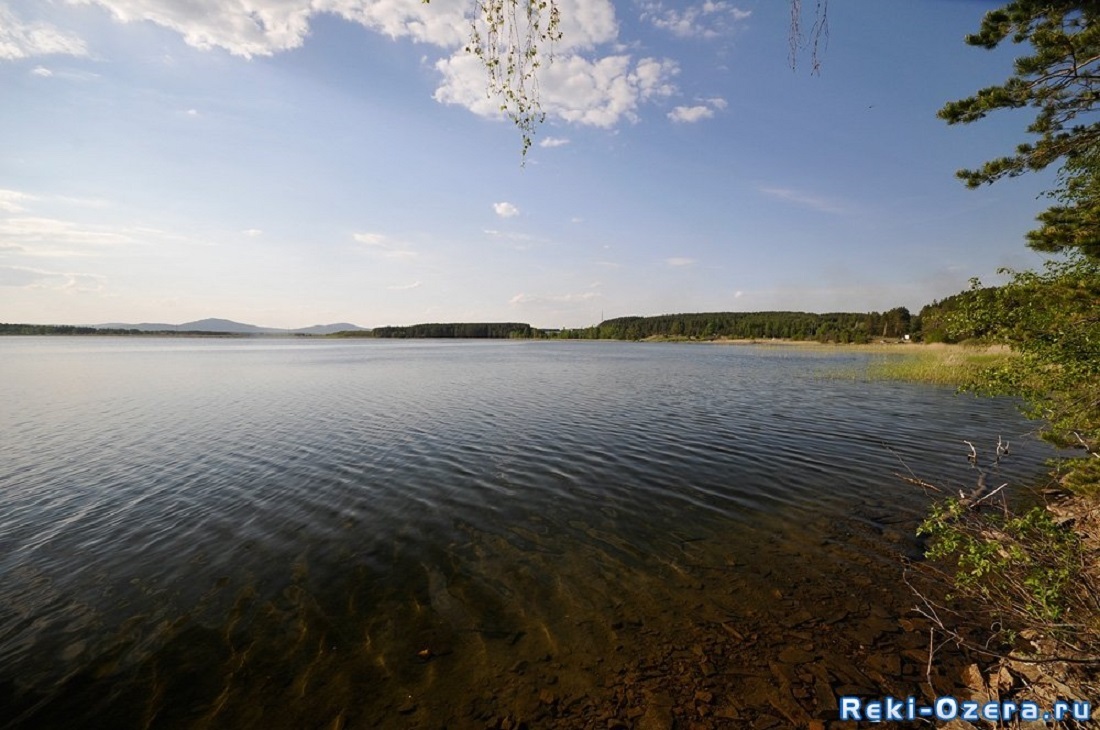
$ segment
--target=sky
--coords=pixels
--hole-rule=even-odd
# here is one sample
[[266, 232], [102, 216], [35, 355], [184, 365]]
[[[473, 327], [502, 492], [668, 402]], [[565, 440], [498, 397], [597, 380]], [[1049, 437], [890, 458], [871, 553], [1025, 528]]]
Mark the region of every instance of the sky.
[[[968, 191], [953, 172], [1010, 152], [1026, 138], [1027, 113], [1002, 113], [968, 126], [949, 127], [934, 114], [945, 103], [1006, 79], [1019, 46], [987, 51], [962, 42], [996, 3], [967, 0], [829, 0], [829, 37], [816, 75], [807, 50], [789, 63], [790, 5], [780, 0], [559, 0], [562, 36], [538, 70], [539, 99], [546, 116], [525, 159], [516, 126], [501, 117], [479, 60], [465, 52], [475, 2], [459, 0], [0, 0], [0, 321], [29, 323], [184, 322], [215, 316], [281, 329], [344, 321], [367, 327], [446, 321], [521, 321], [540, 327], [580, 327], [618, 316], [711, 311], [881, 311], [902, 305], [912, 310], [966, 288], [971, 276], [995, 283], [999, 267], [1032, 268], [1043, 260], [1023, 243], [1056, 178], [1050, 171]], [[805, 25], [813, 23], [813, 2], [806, 2]]]

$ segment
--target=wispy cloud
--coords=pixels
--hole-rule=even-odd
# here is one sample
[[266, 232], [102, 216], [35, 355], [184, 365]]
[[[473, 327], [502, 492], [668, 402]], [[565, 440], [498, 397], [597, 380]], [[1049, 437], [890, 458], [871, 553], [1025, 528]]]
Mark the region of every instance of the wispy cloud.
[[0, 189], [0, 212], [21, 212], [25, 210], [25, 203], [39, 199], [37, 197], [29, 194], [18, 191], [6, 189]]
[[647, 20], [654, 26], [683, 39], [696, 38], [710, 39], [727, 35], [734, 31], [739, 23], [748, 19], [752, 15], [751, 11], [743, 10], [723, 0], [708, 0], [704, 2], [684, 7], [666, 7], [663, 2], [643, 2], [642, 20]]
[[387, 286], [387, 289], [393, 291], [401, 291], [410, 290], [418, 288], [422, 286], [422, 282], [418, 280], [409, 284], [399, 285], [393, 285]]
[[541, 148], [555, 148], [570, 144], [570, 140], [566, 138], [554, 137], [546, 137], [538, 143]]
[[84, 70], [60, 69], [54, 69], [39, 65], [30, 70], [28, 73], [33, 76], [44, 79], [60, 79], [68, 81], [77, 81], [81, 82], [93, 80], [100, 78], [99, 74]]
[[679, 267], [690, 266], [696, 263], [696, 259], [684, 257], [673, 257], [665, 259], [666, 266]]
[[128, 229], [97, 225], [82, 225], [74, 222], [42, 217], [20, 217], [0, 220], [0, 240], [17, 238], [24, 241], [43, 242], [58, 242], [100, 245], [114, 245], [134, 242], [133, 229]]
[[518, 293], [509, 300], [509, 304], [514, 305], [536, 304], [547, 303], [569, 303], [584, 302], [603, 297], [601, 293], [594, 291], [585, 291], [587, 292], [565, 294], [561, 295], [532, 295], [525, 293]]
[[128, 226], [83, 224], [72, 221], [41, 217], [11, 217], [0, 220], [0, 245], [18, 246], [25, 255], [52, 257], [82, 257], [103, 255], [105, 248], [140, 244], [146, 239], [163, 237], [162, 233], [153, 229]]
[[525, 233], [501, 231], [494, 229], [484, 229], [483, 232], [487, 235], [495, 238], [518, 242], [528, 242], [536, 240], [535, 236]]
[[370, 246], [384, 246], [387, 238], [384, 234], [376, 233], [353, 233], [353, 239], [358, 242]]
[[252, 228], [241, 231], [242, 234], [249, 237], [256, 237], [261, 236], [263, 233], [262, 229]]
[[105, 278], [99, 275], [82, 273], [57, 272], [26, 267], [0, 266], [0, 287], [6, 287], [81, 292], [98, 292], [104, 290]]
[[846, 208], [835, 201], [830, 199], [788, 188], [770, 187], [762, 186], [757, 189], [768, 196], [800, 205], [820, 212], [838, 214], [846, 212]]
[[520, 212], [516, 206], [509, 202], [498, 202], [493, 204], [493, 208], [496, 214], [502, 218], [506, 218], [518, 216]]
[[49, 55], [61, 55], [84, 56], [88, 54], [84, 41], [77, 36], [44, 22], [25, 22], [4, 4], [0, 4], [0, 59], [13, 60]]
[[363, 245], [365, 251], [382, 258], [401, 259], [413, 258], [418, 255], [416, 251], [406, 248], [400, 243], [392, 240], [384, 234], [373, 232], [353, 233], [352, 238], [357, 242]]

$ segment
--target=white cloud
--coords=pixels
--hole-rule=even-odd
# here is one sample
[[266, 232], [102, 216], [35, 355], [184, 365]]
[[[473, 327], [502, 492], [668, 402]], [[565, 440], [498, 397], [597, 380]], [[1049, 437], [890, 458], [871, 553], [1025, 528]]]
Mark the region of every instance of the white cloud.
[[692, 106], [677, 106], [666, 116], [675, 123], [693, 123], [706, 119], [713, 118], [716, 110], [724, 110], [728, 105], [725, 99], [718, 97], [702, 99], [703, 103]]
[[82, 292], [96, 292], [104, 290], [105, 278], [96, 274], [55, 272], [24, 267], [6, 266], [0, 266], [0, 287], [7, 287]]
[[25, 210], [24, 203], [30, 201], [36, 200], [36, 197], [19, 191], [4, 189], [0, 189], [0, 211], [5, 212], [20, 212]]
[[561, 19], [562, 40], [554, 47], [558, 51], [592, 48], [597, 45], [614, 41], [618, 35], [618, 26], [613, 3], [608, 0], [560, 0], [558, 3]]
[[[623, 119], [636, 120], [638, 107], [642, 103], [671, 95], [676, 89], [671, 80], [679, 71], [678, 64], [668, 59], [643, 58], [635, 62], [630, 55], [613, 55], [591, 60], [578, 55], [557, 55], [552, 63], [544, 63], [539, 74], [539, 99], [542, 110], [548, 115], [572, 123], [607, 128], [613, 127]], [[482, 116], [497, 117], [501, 115], [499, 98], [486, 95], [486, 75], [480, 60], [460, 51], [435, 63], [443, 78], [433, 97], [441, 103], [458, 104]]]
[[700, 105], [691, 107], [681, 106], [677, 106], [666, 116], [675, 123], [693, 123], [704, 119], [713, 118], [714, 112], [710, 107]]
[[56, 70], [39, 65], [32, 69], [29, 73], [33, 76], [40, 78], [47, 78], [62, 79], [70, 81], [80, 81], [80, 82], [98, 79], [100, 75], [84, 70], [70, 70], [66, 69]]
[[545, 148], [554, 148], [566, 145], [570, 143], [570, 140], [566, 138], [552, 137], [546, 137], [539, 142], [539, 146]]
[[737, 290], [734, 294], [734, 299], [738, 299], [742, 297], [744, 293], [742, 290]]
[[103, 247], [107, 247], [138, 243], [142, 234], [155, 234], [159, 232], [122, 226], [98, 225], [85, 225], [69, 221], [40, 217], [18, 217], [0, 219], [0, 244], [19, 246], [27, 255], [44, 256], [87, 256], [100, 254]]
[[387, 287], [388, 290], [395, 291], [399, 291], [410, 290], [415, 289], [421, 287], [422, 282], [418, 280], [409, 284], [401, 285], [392, 285]]
[[518, 216], [520, 212], [516, 206], [508, 202], [499, 202], [493, 204], [493, 208], [496, 214], [502, 218], [506, 218]]
[[[644, 58], [636, 60], [625, 54], [589, 56], [598, 45], [614, 43], [619, 33], [613, 4], [608, 0], [560, 0], [562, 40], [554, 45], [552, 62], [547, 56], [548, 48], [542, 48], [538, 76], [538, 98], [541, 110], [548, 115], [571, 123], [610, 128], [624, 119], [634, 122], [639, 104], [673, 94], [676, 88], [670, 81], [679, 71], [677, 64], [667, 59]], [[486, 71], [481, 60], [458, 48], [447, 58], [441, 59], [434, 65], [443, 77], [433, 97], [439, 102], [463, 106], [480, 116], [502, 117], [500, 97], [487, 95]], [[565, 143], [551, 137], [545, 146], [550, 147]]]
[[[456, 48], [468, 42], [472, 3], [445, 1], [428, 3], [421, 0], [235, 0], [228, 2], [199, 0], [70, 0], [78, 4], [96, 5], [105, 9], [117, 20], [124, 23], [147, 21], [179, 32], [188, 44], [201, 49], [220, 48], [241, 57], [264, 56], [300, 47], [308, 36], [313, 16], [330, 13], [393, 38], [406, 38], [446, 48]], [[591, 47], [614, 40], [618, 33], [613, 4], [608, 0], [560, 0], [562, 40], [555, 46], [558, 51]]]
[[94, 4], [106, 9], [118, 21], [124, 23], [147, 21], [174, 30], [182, 35], [186, 43], [200, 49], [222, 48], [233, 54], [248, 58], [300, 47], [308, 32], [310, 15], [314, 12], [308, 0], [256, 0], [252, 2], [180, 2], [176, 0], [72, 0], [80, 4]]
[[314, 0], [313, 5], [319, 12], [330, 12], [393, 38], [408, 37], [415, 41], [447, 47], [457, 46], [467, 41], [469, 25], [467, 10], [472, 6], [459, 2], [425, 2], [421, 0]]
[[9, 214], [0, 218], [0, 251], [41, 258], [81, 258], [111, 255], [120, 247], [139, 246], [155, 241], [177, 241], [186, 239], [178, 235], [143, 226], [114, 222], [87, 223], [60, 217], [48, 217], [26, 209], [47, 205], [58, 211], [67, 208], [85, 208], [107, 209], [111, 204], [103, 199], [53, 195], [42, 197], [18, 191], [0, 189], [0, 214]]
[[26, 23], [12, 12], [5, 4], [0, 4], [0, 59], [13, 60], [46, 55], [63, 55], [84, 56], [88, 54], [84, 41], [77, 36], [44, 22], [36, 22]]
[[648, 2], [643, 5], [642, 18], [658, 28], [668, 31], [681, 38], [699, 38], [710, 39], [730, 34], [738, 24], [751, 16], [751, 11], [742, 10], [724, 1], [707, 0], [702, 3], [685, 7], [666, 8], [663, 2]]
[[787, 188], [767, 187], [758, 187], [759, 191], [767, 195], [803, 206], [820, 212], [833, 213], [837, 214], [846, 212], [845, 208], [839, 204], [829, 199]]
[[195, 117], [199, 116], [199, 113], [197, 109], [191, 108], [186, 111], [186, 114], [189, 116]]
[[[101, 7], [120, 23], [148, 22], [177, 31], [189, 45], [201, 49], [221, 49], [241, 57], [267, 56], [302, 46], [308, 36], [313, 17], [327, 12], [394, 38], [409, 38], [445, 49], [449, 56], [435, 63], [442, 79], [433, 97], [441, 103], [458, 104], [482, 116], [500, 117], [500, 100], [486, 96], [487, 76], [481, 60], [464, 51], [476, 3], [410, 0], [196, 0], [69, 0], [74, 3]], [[568, 122], [608, 128], [623, 120], [636, 121], [639, 104], [675, 93], [671, 80], [679, 71], [672, 60], [612, 55], [591, 55], [598, 46], [617, 42], [619, 28], [612, 0], [559, 0], [562, 40], [539, 52], [545, 57], [552, 49], [554, 59], [540, 58], [539, 99], [544, 112]], [[736, 15], [724, 2], [707, 2], [693, 11], [701, 17], [716, 18]], [[557, 146], [558, 138], [548, 138], [546, 147]], [[519, 38], [525, 35], [520, 18]]]
[[79, 4], [93, 4], [106, 9], [117, 21], [125, 23], [146, 21], [174, 30], [182, 35], [186, 43], [200, 49], [220, 48], [234, 55], [245, 57], [266, 56], [300, 47], [309, 34], [311, 18], [322, 13], [331, 13], [394, 38], [408, 37], [416, 41], [448, 47], [458, 46], [466, 40], [469, 24], [465, 13], [469, 7], [466, 3], [444, 2], [425, 3], [420, 0], [387, 0], [380, 2], [365, 0], [237, 0], [230, 2], [163, 0], [71, 0]]
[[252, 228], [241, 231], [242, 234], [249, 237], [257, 237], [262, 235], [263, 231], [261, 229]]
[[356, 233], [352, 236], [357, 242], [365, 244], [369, 246], [380, 246], [384, 244], [386, 240], [386, 236], [378, 233]]
[[356, 242], [363, 244], [372, 255], [383, 258], [398, 259], [404, 259], [416, 257], [418, 252], [403, 247], [400, 243], [392, 241], [388, 236], [378, 233], [354, 233], [352, 237]]
[[632, 121], [637, 119], [636, 110], [641, 103], [669, 96], [677, 90], [670, 80], [679, 72], [678, 64], [668, 59], [643, 58], [634, 63], [629, 55], [614, 55], [592, 61], [576, 56], [559, 59], [545, 69], [540, 79], [541, 103], [545, 111], [566, 121], [605, 128], [613, 127], [623, 118]]
[[681, 267], [693, 265], [696, 261], [695, 259], [683, 257], [673, 257], [665, 259], [665, 263], [669, 266], [676, 267]]

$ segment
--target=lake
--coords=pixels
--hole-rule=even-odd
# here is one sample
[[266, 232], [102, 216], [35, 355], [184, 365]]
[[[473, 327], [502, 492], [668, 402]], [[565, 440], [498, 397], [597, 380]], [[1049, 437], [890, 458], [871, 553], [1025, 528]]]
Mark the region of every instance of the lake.
[[702, 727], [777, 727], [835, 716], [836, 693], [920, 693], [928, 633], [911, 622], [914, 597], [902, 583], [902, 559], [922, 553], [913, 531], [930, 498], [896, 474], [911, 474], [954, 490], [976, 483], [964, 439], [988, 453], [1002, 436], [1014, 449], [994, 479], [1027, 485], [1050, 455], [1009, 401], [956, 396], [951, 389], [836, 376], [857, 369], [868, 355], [839, 349], [599, 342], [0, 337], [0, 727], [495, 727], [669, 727], [690, 720]]

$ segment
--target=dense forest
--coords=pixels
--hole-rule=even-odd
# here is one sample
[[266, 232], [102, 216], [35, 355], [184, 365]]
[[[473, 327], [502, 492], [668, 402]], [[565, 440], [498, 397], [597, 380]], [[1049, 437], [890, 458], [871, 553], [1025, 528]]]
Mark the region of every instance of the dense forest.
[[555, 336], [568, 339], [611, 339], [634, 340], [652, 338], [717, 339], [784, 339], [844, 343], [863, 343], [881, 339], [895, 339], [919, 334], [920, 322], [903, 306], [881, 313], [831, 313], [821, 314], [802, 312], [722, 312], [673, 314], [644, 317], [623, 317], [606, 320], [593, 327], [560, 331]]
[[378, 327], [370, 330], [335, 333], [334, 337], [360, 337], [410, 339], [433, 338], [473, 338], [477, 339], [526, 338], [533, 338], [541, 336], [541, 331], [526, 323], [498, 322], [496, 323], [429, 323], [406, 326], [392, 326]]
[[624, 317], [606, 320], [597, 325], [578, 329], [541, 330], [524, 323], [437, 323], [382, 327], [363, 332], [337, 333], [341, 337], [418, 338], [533, 338], [637, 340], [649, 338], [688, 339], [705, 340], [723, 338], [746, 339], [786, 339], [844, 343], [868, 342], [878, 338], [897, 339], [919, 331], [919, 322], [903, 306], [886, 312], [817, 314], [804, 312], [696, 313]]

